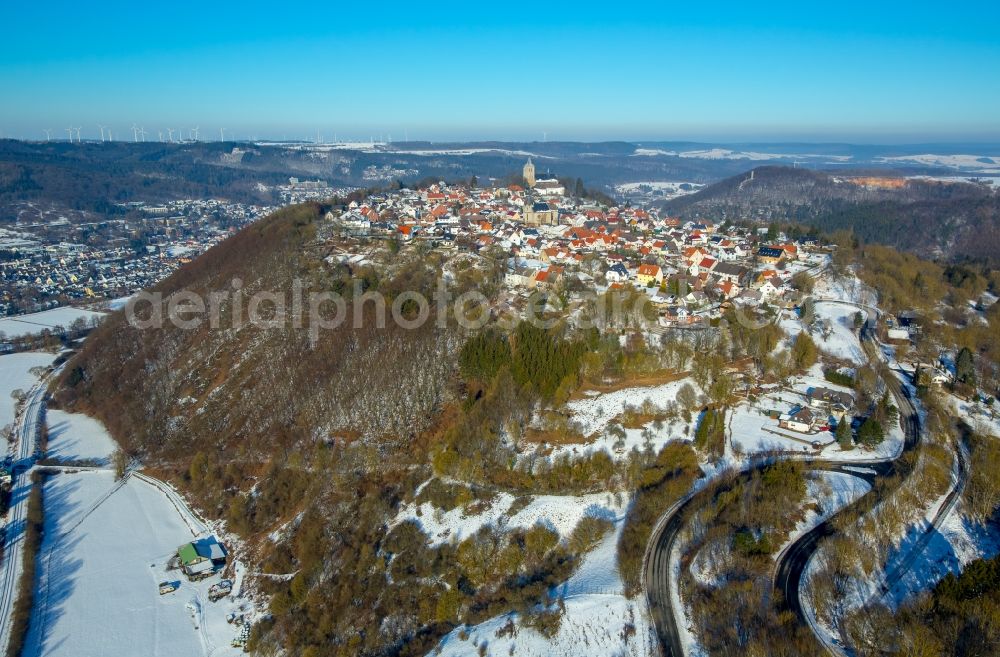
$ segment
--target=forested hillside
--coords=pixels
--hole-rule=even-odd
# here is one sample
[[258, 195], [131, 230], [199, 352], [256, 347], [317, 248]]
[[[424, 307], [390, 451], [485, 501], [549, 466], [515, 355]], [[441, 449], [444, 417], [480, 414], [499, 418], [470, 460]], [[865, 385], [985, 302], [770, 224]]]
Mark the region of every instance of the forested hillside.
[[[343, 435], [406, 436], [427, 426], [429, 415], [441, 401], [452, 360], [448, 334], [429, 323], [423, 328], [405, 331], [390, 321], [384, 329], [372, 330], [373, 323], [354, 329], [348, 321], [336, 329], [325, 330], [312, 345], [307, 322], [298, 330], [285, 318], [276, 329], [256, 326], [235, 314], [232, 301], [221, 305], [219, 330], [204, 320], [198, 328], [183, 329], [166, 320], [161, 328], [140, 330], [129, 325], [124, 314], [115, 315], [98, 330], [66, 373], [61, 400], [98, 415], [130, 450], [154, 456], [181, 453], [208, 442], [220, 449], [239, 447], [266, 451], [277, 445], [290, 447]], [[324, 290], [349, 292], [348, 271], [322, 264], [323, 251], [316, 238], [321, 207], [309, 205], [289, 208], [245, 230], [152, 289], [166, 298], [182, 289], [208, 299], [211, 292], [233, 292], [235, 279], [246, 299], [259, 290], [273, 292], [291, 302], [293, 280], [301, 280], [303, 297]], [[416, 265], [406, 270], [409, 282], [429, 290], [433, 279]], [[148, 305], [138, 304], [137, 313], [148, 313]], [[272, 306], [263, 304], [260, 315], [268, 315]]]
[[952, 260], [974, 259], [995, 261], [1000, 250], [1000, 194], [985, 185], [899, 178], [892, 174], [868, 171], [831, 173], [786, 167], [760, 167], [749, 173], [729, 178], [693, 194], [667, 202], [664, 208], [683, 217], [723, 221], [727, 220], [792, 221], [816, 226], [826, 232], [850, 229], [861, 241], [882, 243], [930, 257], [939, 257]]
[[[244, 538], [256, 590], [268, 595], [270, 617], [254, 627], [250, 646], [260, 654], [317, 655], [421, 655], [461, 622], [475, 623], [507, 611], [533, 609], [556, 583], [565, 581], [609, 523], [591, 519], [564, 541], [549, 527], [514, 528], [486, 527], [462, 540], [431, 545], [417, 523], [392, 521], [403, 503], [431, 500], [445, 511], [494, 497], [495, 488], [431, 478], [475, 463], [484, 483], [492, 477], [521, 483], [538, 478], [552, 490], [586, 491], [625, 472], [607, 461], [560, 462], [532, 473], [513, 468], [511, 447], [495, 438], [503, 425], [524, 420], [535, 399], [565, 393], [576, 379], [582, 345], [523, 326], [492, 360], [462, 347], [464, 337], [455, 327], [428, 322], [421, 328], [375, 327], [373, 302], [364, 304], [363, 325], [353, 327], [354, 285], [383, 294], [389, 304], [406, 289], [430, 294], [442, 271], [439, 256], [417, 247], [400, 252], [385, 242], [370, 245], [378, 266], [358, 265], [350, 269], [327, 256], [334, 240], [319, 204], [285, 208], [215, 247], [152, 290], [169, 297], [182, 291], [202, 294], [240, 287], [245, 295], [268, 290], [289, 296], [297, 279], [305, 297], [317, 290], [344, 294], [350, 320], [311, 339], [309, 319], [272, 328], [232, 322], [249, 311], [223, 301], [217, 327], [136, 329], [119, 313], [93, 333], [56, 383], [53, 403], [95, 415], [107, 425], [126, 452], [185, 491], [194, 505]], [[491, 272], [472, 261], [454, 273], [453, 290], [487, 289]], [[139, 320], [151, 319], [148, 302], [135, 310]], [[552, 623], [544, 613], [537, 622]]]

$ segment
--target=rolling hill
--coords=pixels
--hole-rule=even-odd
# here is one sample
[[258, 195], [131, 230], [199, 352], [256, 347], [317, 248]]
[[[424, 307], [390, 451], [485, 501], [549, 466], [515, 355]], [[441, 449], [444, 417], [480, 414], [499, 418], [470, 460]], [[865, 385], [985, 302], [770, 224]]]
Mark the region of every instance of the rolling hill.
[[949, 260], [979, 260], [995, 262], [1000, 252], [1000, 195], [995, 189], [983, 184], [903, 177], [887, 171], [858, 170], [830, 172], [788, 167], [766, 166], [709, 185], [696, 193], [663, 203], [667, 211], [685, 218], [701, 218], [719, 221], [755, 220], [760, 222], [793, 221], [812, 225], [828, 232], [848, 229], [864, 242], [883, 243], [924, 256]]

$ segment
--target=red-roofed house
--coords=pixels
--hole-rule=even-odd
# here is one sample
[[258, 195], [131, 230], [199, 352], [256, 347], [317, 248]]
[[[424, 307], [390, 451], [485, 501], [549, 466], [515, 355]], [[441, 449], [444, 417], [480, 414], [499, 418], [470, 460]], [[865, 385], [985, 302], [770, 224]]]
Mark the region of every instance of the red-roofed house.
[[636, 275], [636, 279], [640, 285], [646, 286], [652, 283], [658, 284], [662, 283], [663, 278], [663, 274], [662, 270], [659, 266], [650, 264], [644, 264], [639, 266]]

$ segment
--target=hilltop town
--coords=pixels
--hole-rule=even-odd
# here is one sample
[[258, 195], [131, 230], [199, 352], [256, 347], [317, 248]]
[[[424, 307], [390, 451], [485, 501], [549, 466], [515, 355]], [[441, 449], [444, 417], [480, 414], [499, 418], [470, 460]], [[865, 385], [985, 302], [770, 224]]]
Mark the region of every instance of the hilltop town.
[[[993, 533], [950, 529], [970, 472], [990, 472], [991, 452], [952, 451], [949, 417], [997, 432], [987, 360], [950, 340], [917, 295], [929, 290], [952, 306], [942, 317], [949, 327], [995, 321], [995, 281], [876, 250], [801, 226], [674, 215], [656, 202], [589, 191], [582, 181], [538, 171], [530, 158], [515, 177], [401, 183], [365, 191], [292, 178], [280, 188], [283, 206], [248, 229], [266, 209], [213, 202], [131, 203], [79, 262], [62, 253], [86, 237], [77, 232], [58, 245], [16, 244], [35, 256], [12, 266], [70, 269], [71, 276], [47, 276], [45, 293], [86, 300], [158, 284], [155, 293], [214, 292], [231, 281], [253, 291], [245, 323], [206, 332], [172, 324], [142, 331], [128, 319], [148, 296], [139, 294], [125, 312], [74, 319], [68, 333], [8, 339], [10, 384], [9, 468], [0, 472], [0, 490], [47, 491], [46, 532], [63, 542], [78, 522], [57, 499], [79, 477], [95, 486], [68, 493], [94, 502], [79, 554], [121, 545], [130, 594], [111, 605], [117, 614], [154, 606], [190, 654], [269, 650], [280, 643], [352, 646], [341, 654], [374, 654], [398, 640], [414, 654], [515, 654], [647, 654], [659, 648], [718, 651], [730, 609], [757, 614], [754, 642], [774, 641], [763, 629], [781, 617], [824, 642], [865, 607], [859, 598], [828, 614], [828, 583], [839, 578], [862, 590], [872, 579], [825, 559], [833, 544], [812, 540], [835, 514], [851, 514], [869, 494], [903, 495], [910, 484], [927, 490], [904, 502], [915, 510], [909, 520], [875, 516], [897, 536], [925, 525], [916, 541], [943, 527], [950, 545], [969, 545], [963, 564], [992, 551]], [[323, 314], [308, 316], [308, 332], [279, 307], [285, 291], [304, 284], [310, 299], [345, 292], [356, 319], [411, 294], [480, 292], [492, 323], [479, 332], [456, 322], [331, 324], [313, 336]], [[33, 647], [49, 637], [86, 635], [100, 590], [89, 576], [75, 587], [67, 613], [10, 637]], [[934, 582], [946, 572], [936, 551], [913, 551], [914, 568], [896, 567], [892, 550], [881, 546], [871, 557], [900, 601], [913, 595], [901, 575], [926, 569]], [[11, 627], [66, 574], [31, 546], [25, 558], [39, 557], [43, 585], [21, 584]], [[125, 236], [124, 268], [149, 264], [145, 279], [118, 278], [113, 292], [98, 275]], [[18, 332], [71, 318], [62, 308], [1, 321]], [[140, 620], [129, 625], [136, 645], [164, 646], [158, 624]], [[139, 514], [162, 518], [162, 531], [119, 538]], [[590, 311], [619, 300], [640, 313], [614, 315], [587, 326]], [[319, 608], [341, 622], [332, 640], [307, 619]], [[370, 631], [369, 610], [399, 623], [392, 636]], [[9, 519], [33, 513], [32, 498], [11, 494]], [[892, 476], [913, 454], [929, 464], [903, 479]], [[847, 528], [851, 565], [869, 548]], [[792, 613], [769, 602], [776, 590], [801, 606]], [[151, 494], [134, 505], [118, 488]], [[547, 329], [525, 320], [541, 309]], [[365, 628], [366, 649], [349, 644]], [[884, 281], [913, 281], [913, 293]], [[4, 561], [13, 582], [21, 562]], [[236, 317], [235, 295], [222, 315]], [[97, 633], [86, 644], [105, 646]]]
[[537, 174], [530, 158], [523, 168], [523, 184], [480, 186], [474, 181], [462, 184], [437, 183], [421, 189], [401, 189], [377, 193], [336, 207], [326, 216], [343, 235], [361, 239], [340, 246], [339, 260], [349, 263], [365, 259], [368, 238], [390, 239], [404, 245], [420, 242], [434, 249], [500, 254], [505, 258], [504, 286], [513, 297], [524, 297], [535, 291], [566, 291], [571, 296], [630, 287], [642, 291], [657, 310], [661, 327], [706, 325], [731, 305], [793, 307], [802, 299], [795, 275], [823, 267], [830, 251], [813, 236], [801, 236], [793, 240], [773, 228], [706, 221], [683, 221], [652, 208], [609, 204], [567, 191], [567, 184], [551, 174]]

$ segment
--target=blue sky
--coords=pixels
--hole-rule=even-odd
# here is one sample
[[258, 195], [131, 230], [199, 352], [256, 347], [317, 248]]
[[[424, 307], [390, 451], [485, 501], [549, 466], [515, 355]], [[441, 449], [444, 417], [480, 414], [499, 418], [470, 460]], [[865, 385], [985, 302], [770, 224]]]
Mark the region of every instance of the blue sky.
[[869, 2], [802, 3], [798, 2], [607, 3], [594, 7], [565, 2], [513, 3], [352, 3], [349, 7], [288, 1], [257, 8], [234, 2], [176, 2], [160, 8], [143, 3], [13, 3], [5, 8], [0, 33], [0, 134], [40, 139], [46, 127], [63, 137], [67, 126], [83, 126], [84, 137], [97, 135], [97, 124], [111, 125], [123, 139], [134, 122], [153, 135], [167, 128], [200, 126], [202, 138], [218, 136], [220, 126], [236, 137], [323, 137], [439, 139], [557, 139], [838, 140], [859, 142], [1000, 141], [1000, 3]]

